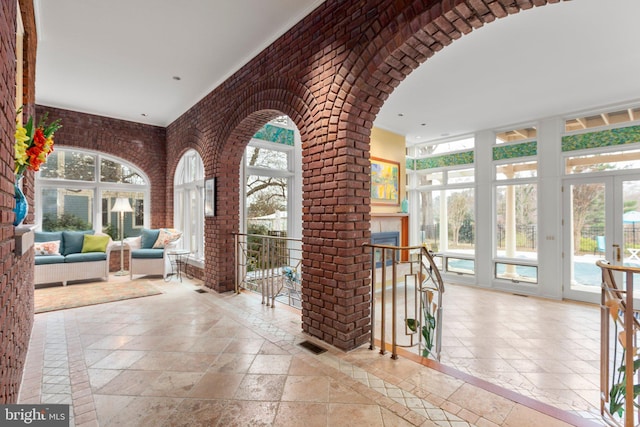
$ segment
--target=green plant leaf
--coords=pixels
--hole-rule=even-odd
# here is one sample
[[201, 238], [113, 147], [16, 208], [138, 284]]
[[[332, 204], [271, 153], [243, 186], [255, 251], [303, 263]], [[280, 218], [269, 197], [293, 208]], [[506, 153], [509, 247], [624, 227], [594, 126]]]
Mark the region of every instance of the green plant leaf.
[[419, 322], [418, 322], [414, 319], [406, 319], [405, 322], [407, 326], [412, 332], [416, 332], [418, 327], [419, 327]]

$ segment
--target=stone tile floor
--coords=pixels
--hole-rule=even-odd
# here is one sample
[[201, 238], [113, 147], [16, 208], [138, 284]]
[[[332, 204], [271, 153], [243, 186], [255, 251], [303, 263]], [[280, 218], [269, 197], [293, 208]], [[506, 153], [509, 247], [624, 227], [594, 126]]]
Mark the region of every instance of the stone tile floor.
[[[443, 297], [443, 331], [441, 361], [446, 366], [503, 388], [585, 418], [599, 422], [600, 309], [596, 305], [565, 301], [560, 301], [515, 295], [508, 293], [457, 285], [447, 284]], [[391, 310], [388, 302], [386, 320], [387, 344], [391, 339]], [[402, 289], [398, 293], [398, 317], [403, 318], [403, 294]], [[409, 340], [403, 337], [404, 327], [399, 324], [397, 334], [401, 343], [409, 344]], [[381, 313], [380, 304], [376, 306], [376, 324], [379, 331]], [[408, 306], [414, 305], [411, 299]]]
[[[152, 282], [164, 293], [160, 295], [36, 315], [20, 396], [19, 403], [68, 403], [72, 405], [72, 426], [340, 426], [429, 426], [458, 427], [595, 425], [593, 421], [559, 410], [526, 396], [509, 392], [461, 371], [434, 364], [423, 366], [407, 353], [397, 360], [362, 347], [346, 354], [301, 333], [299, 312], [281, 305], [272, 308], [262, 305], [258, 296], [248, 293], [236, 294], [198, 293], [198, 281], [164, 282], [160, 279]], [[306, 339], [328, 350], [317, 356], [298, 344]]]

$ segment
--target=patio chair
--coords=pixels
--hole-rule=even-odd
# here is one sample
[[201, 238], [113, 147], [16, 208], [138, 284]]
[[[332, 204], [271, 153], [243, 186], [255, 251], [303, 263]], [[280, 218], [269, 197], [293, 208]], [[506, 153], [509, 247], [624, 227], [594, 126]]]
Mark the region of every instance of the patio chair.
[[[285, 279], [284, 282], [284, 287], [287, 292], [289, 303], [291, 305], [296, 305], [295, 301], [297, 301], [297, 304], [301, 304], [302, 298], [301, 279], [296, 267], [285, 266], [282, 270]], [[294, 303], [292, 304], [292, 300]]]
[[180, 237], [172, 241], [168, 241], [162, 245], [153, 247], [159, 235], [160, 231], [167, 229], [153, 230], [148, 230], [144, 229], [140, 237], [125, 239], [125, 242], [129, 248], [129, 261], [130, 279], [133, 279], [133, 275], [143, 274], [146, 275], [162, 275], [165, 280], [168, 275], [172, 273], [172, 268], [168, 253], [177, 248]]
[[596, 253], [600, 253], [604, 254], [606, 250], [605, 245], [605, 237], [603, 236], [596, 236], [596, 245], [594, 249], [594, 256]]

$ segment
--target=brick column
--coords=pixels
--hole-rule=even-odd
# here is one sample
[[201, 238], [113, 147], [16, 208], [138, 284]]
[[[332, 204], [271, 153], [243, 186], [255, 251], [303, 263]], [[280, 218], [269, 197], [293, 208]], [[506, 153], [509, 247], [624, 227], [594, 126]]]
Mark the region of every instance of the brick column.
[[370, 173], [368, 146], [357, 148], [356, 139], [346, 136], [324, 143], [317, 143], [303, 150], [303, 288], [303, 330], [345, 351], [366, 343], [370, 329], [370, 300], [369, 257], [361, 245], [370, 239], [369, 225], [370, 217], [369, 197]]

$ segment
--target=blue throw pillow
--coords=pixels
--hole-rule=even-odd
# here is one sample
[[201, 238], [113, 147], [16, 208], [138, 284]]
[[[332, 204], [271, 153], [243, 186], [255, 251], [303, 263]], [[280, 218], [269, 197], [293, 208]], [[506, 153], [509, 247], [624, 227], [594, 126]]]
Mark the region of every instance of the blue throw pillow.
[[158, 238], [160, 231], [159, 229], [142, 229], [141, 236], [141, 249], [151, 249]]
[[51, 241], [62, 240], [62, 231], [50, 232], [36, 231], [34, 234], [34, 238], [35, 242], [46, 242]]
[[87, 230], [83, 231], [63, 231], [62, 234], [64, 242], [64, 251], [61, 253], [66, 256], [73, 253], [81, 253], [83, 245], [84, 239], [84, 235], [87, 234], [93, 235], [95, 231], [91, 230]]

